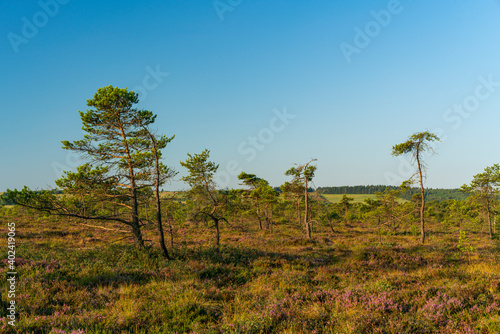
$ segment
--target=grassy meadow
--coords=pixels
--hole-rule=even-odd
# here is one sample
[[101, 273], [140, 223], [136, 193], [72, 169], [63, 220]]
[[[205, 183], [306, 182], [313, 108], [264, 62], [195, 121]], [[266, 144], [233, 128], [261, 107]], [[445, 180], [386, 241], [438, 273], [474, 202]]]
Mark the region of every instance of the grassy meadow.
[[[377, 200], [377, 195], [375, 194], [348, 194], [344, 196], [346, 196], [353, 199], [354, 200], [350, 203], [363, 203], [367, 199]], [[340, 203], [344, 195], [336, 194], [321, 194], [321, 196], [329, 202], [332, 203]], [[400, 198], [398, 200], [399, 203], [403, 203], [407, 200]]]
[[[371, 199], [376, 200], [377, 198], [375, 194], [349, 194], [345, 196], [353, 199], [354, 200], [350, 203], [363, 203], [367, 198]], [[321, 196], [331, 203], [340, 203], [340, 202], [344, 195], [336, 194], [322, 194]]]
[[[9, 326], [4, 316], [0, 322], [0, 333], [199, 333], [500, 333], [500, 242], [482, 233], [469, 234], [467, 239], [460, 239], [458, 231], [435, 222], [429, 226], [428, 242], [421, 246], [417, 235], [405, 233], [394, 235], [378, 235], [376, 227], [361, 222], [339, 223], [333, 232], [328, 226], [314, 225], [313, 240], [304, 239], [302, 228], [294, 222], [276, 224], [272, 232], [259, 229], [257, 222], [246, 220], [222, 226], [221, 251], [217, 252], [213, 246], [213, 231], [208, 225], [188, 223], [175, 227], [171, 262], [162, 258], [156, 244], [156, 233], [154, 227], [145, 228], [145, 238], [154, 243], [154, 249], [138, 250], [120, 225], [107, 224], [105, 229], [79, 224], [66, 218], [47, 217], [15, 207], [0, 209], [1, 234], [7, 236], [7, 222], [16, 222], [17, 269], [18, 273], [16, 299], [19, 315], [16, 327]], [[2, 298], [6, 301], [7, 282], [1, 281]], [[1, 248], [1, 257], [7, 259], [6, 247]], [[4, 259], [3, 278], [8, 270]]]

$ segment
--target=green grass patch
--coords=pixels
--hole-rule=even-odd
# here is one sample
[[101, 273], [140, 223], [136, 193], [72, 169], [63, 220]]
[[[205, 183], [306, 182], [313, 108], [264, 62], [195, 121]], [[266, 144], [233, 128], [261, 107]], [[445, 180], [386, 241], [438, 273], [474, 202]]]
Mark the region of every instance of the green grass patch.
[[[354, 200], [350, 203], [362, 203], [367, 199], [377, 200], [377, 197], [375, 194], [347, 194], [349, 195], [345, 195], [346, 196], [353, 199]], [[344, 195], [343, 195], [339, 194], [322, 194], [321, 196], [331, 203], [340, 203], [340, 202]], [[398, 202], [403, 203], [408, 201], [404, 199], [398, 199]]]

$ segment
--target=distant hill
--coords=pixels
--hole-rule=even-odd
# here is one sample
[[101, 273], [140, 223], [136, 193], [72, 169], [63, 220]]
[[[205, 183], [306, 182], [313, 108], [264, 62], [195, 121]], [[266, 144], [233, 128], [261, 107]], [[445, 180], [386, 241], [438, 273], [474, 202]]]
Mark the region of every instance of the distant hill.
[[[325, 187], [319, 187], [316, 191], [320, 194], [338, 194], [342, 195], [357, 194], [363, 194], [367, 195], [385, 191], [385, 189], [395, 189], [399, 188], [395, 186], [377, 185], [359, 186], [347, 186]], [[434, 200], [439, 201], [454, 200], [452, 199], [462, 200], [468, 197], [468, 195], [463, 193], [457, 189], [438, 189], [428, 188], [426, 191], [426, 201], [432, 201]], [[405, 199], [410, 200], [414, 194], [419, 194], [421, 189], [414, 187], [401, 197]]]

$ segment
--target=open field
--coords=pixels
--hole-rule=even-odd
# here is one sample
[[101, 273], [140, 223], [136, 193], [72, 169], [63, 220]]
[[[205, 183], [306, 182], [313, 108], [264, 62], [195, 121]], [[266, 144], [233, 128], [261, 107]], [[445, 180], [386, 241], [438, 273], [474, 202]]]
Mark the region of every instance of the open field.
[[[369, 198], [375, 200], [377, 195], [373, 194], [350, 194], [345, 196], [355, 199], [351, 202], [354, 203], [361, 203], [365, 201], [365, 199]], [[322, 194], [321, 196], [325, 198], [327, 200], [332, 203], [339, 203], [344, 195], [336, 194]]]
[[2, 55], [3, 101], [2, 161], [0, 173], [0, 334], [500, 334], [500, 161], [496, 158], [500, 102], [499, 43], [494, 42], [500, 29], [500, 1], [433, 1], [202, 1], [39, 1], [2, 1], [5, 15]]
[[161, 197], [172, 197], [176, 195], [176, 193], [180, 193], [179, 192], [171, 191], [161, 191], [160, 194]]
[[[365, 199], [369, 198], [372, 199], [376, 199], [376, 195], [372, 194], [353, 194], [351, 195], [346, 195], [349, 197], [354, 199], [355, 200], [351, 202], [353, 203], [361, 203], [365, 201]], [[343, 196], [344, 195], [332, 194], [321, 194], [321, 196], [331, 203], [339, 203]], [[164, 191], [166, 192], [161, 192], [161, 197], [169, 197], [171, 198], [175, 196], [175, 197], [180, 198], [186, 197], [186, 193], [176, 192], [171, 192]], [[403, 202], [406, 200], [402, 199], [400, 200]]]
[[[348, 194], [347, 197], [355, 199], [350, 203], [362, 203], [367, 199], [371, 199], [376, 200], [377, 196], [374, 194]], [[321, 196], [331, 203], [339, 203], [344, 195], [336, 194], [321, 194]], [[399, 198], [398, 201], [400, 203], [408, 202], [404, 199]]]
[[[376, 194], [353, 194], [345, 196], [355, 199], [350, 203], [362, 203], [368, 198], [376, 200]], [[166, 197], [172, 198], [183, 199], [187, 197], [186, 192], [169, 192], [165, 191], [160, 193], [161, 198]], [[332, 194], [320, 194], [324, 199], [331, 203], [339, 203], [343, 196], [344, 195]], [[405, 202], [405, 199], [399, 199], [399, 202]]]
[[176, 191], [164, 191], [160, 192], [160, 197], [164, 199], [174, 199], [174, 198], [178, 201], [185, 201], [187, 198], [187, 194], [186, 192]]
[[[272, 233], [259, 230], [255, 221], [233, 222], [231, 227], [223, 224], [220, 253], [213, 248], [213, 230], [202, 224], [185, 223], [175, 227], [173, 260], [167, 262], [155, 249], [143, 250], [136, 249], [125, 233], [75, 224], [69, 220], [43, 216], [21, 210], [2, 208], [0, 212], [1, 234], [6, 235], [7, 222], [16, 222], [17, 270], [19, 274], [16, 297], [19, 319], [16, 327], [7, 326], [5, 316], [0, 321], [0, 333], [320, 333], [500, 333], [500, 243], [481, 233], [471, 233], [468, 240], [471, 251], [458, 250], [459, 237], [457, 228], [445, 228], [438, 222], [429, 223], [428, 244], [419, 245], [418, 236], [409, 234], [378, 235], [375, 226], [355, 221], [348, 224], [337, 223], [334, 232], [325, 226], [315, 225], [313, 240], [304, 240], [302, 228], [293, 222], [276, 224]], [[155, 227], [146, 227], [145, 239], [156, 241]], [[2, 280], [0, 287], [5, 301], [6, 281]], [[119, 230], [120, 225], [107, 224], [107, 228]], [[7, 259], [6, 249], [2, 247], [1, 257]], [[2, 278], [7, 273], [7, 266], [2, 266]]]

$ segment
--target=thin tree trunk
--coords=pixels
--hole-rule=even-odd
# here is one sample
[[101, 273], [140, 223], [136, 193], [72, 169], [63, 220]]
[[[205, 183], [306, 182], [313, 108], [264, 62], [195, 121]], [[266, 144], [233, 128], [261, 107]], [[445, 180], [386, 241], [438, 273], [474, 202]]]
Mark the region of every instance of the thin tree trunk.
[[131, 178], [133, 178], [131, 181], [132, 188], [131, 193], [132, 191], [132, 222], [133, 232], [136, 239], [136, 243], [141, 247], [144, 247], [144, 241], [142, 237], [141, 227], [139, 221], [138, 205], [137, 192], [135, 181], [135, 176], [132, 170], [132, 167], [130, 167], [131, 174]]
[[297, 195], [297, 209], [298, 223], [300, 227], [301, 220], [300, 203], [300, 195]]
[[[156, 193], [156, 197], [157, 213], [156, 211], [157, 218], [158, 230], [160, 238], [160, 249], [161, 247], [163, 257], [164, 257], [168, 259], [172, 259], [171, 258], [165, 245], [164, 233], [162, 224], [161, 205], [161, 201], [159, 195], [158, 189], [157, 189]], [[173, 243], [172, 239], [170, 243]]]
[[311, 236], [313, 232], [313, 223], [311, 210], [309, 210], [308, 219], [308, 224], [310, 231]]
[[270, 225], [269, 220], [268, 209], [266, 205], [265, 208], [264, 212], [266, 223], [266, 228], [269, 229], [269, 223]]
[[167, 249], [165, 245], [164, 233], [162, 223], [161, 205], [161, 201], [159, 189], [160, 185], [160, 170], [158, 154], [156, 140], [150, 133], [151, 142], [152, 141], [155, 160], [155, 191], [156, 209], [157, 223], [158, 231], [160, 239], [160, 249], [161, 247], [163, 257], [168, 258], [166, 259], [171, 259]]
[[140, 226], [137, 221], [137, 223], [133, 224], [132, 227], [132, 233], [134, 237], [135, 241], [135, 244], [138, 244], [139, 247], [145, 247], [144, 241], [142, 238], [142, 233], [140, 227]]
[[492, 222], [491, 219], [490, 204], [489, 197], [486, 198], [487, 206], [487, 215], [489, 227], [489, 235], [491, 239], [493, 236]]
[[131, 224], [134, 237], [139, 247], [144, 247], [144, 241], [142, 237], [141, 227], [139, 221], [138, 205], [137, 192], [137, 186], [136, 186], [134, 170], [132, 164], [132, 159], [127, 141], [127, 138], [124, 131], [122, 126], [120, 125], [121, 136], [122, 136], [124, 142], [127, 159], [128, 168], [129, 172], [130, 184], [130, 192], [132, 199], [132, 210], [131, 214], [132, 218]]
[[221, 219], [220, 219], [214, 215], [216, 211], [217, 207], [215, 204], [210, 214], [207, 215], [213, 220], [215, 229], [216, 229], [216, 247], [218, 253], [220, 250], [220, 236], [219, 223]]
[[260, 230], [263, 230], [263, 228], [260, 213], [261, 215], [260, 210], [260, 208], [258, 204], [257, 205], [257, 217], [259, 222], [259, 226]]
[[423, 183], [422, 169], [420, 161], [419, 152], [417, 151], [416, 157], [418, 168], [420, 180], [421, 196], [420, 220], [421, 224], [420, 223], [421, 237], [421, 243], [424, 244], [425, 242], [425, 224], [424, 220], [425, 200], [425, 195]]
[[307, 194], [308, 187], [308, 183], [307, 176], [304, 176], [305, 184], [305, 189], [304, 193], [305, 199], [305, 207], [304, 224], [306, 231], [306, 238], [310, 239], [311, 237], [311, 228], [308, 219], [309, 208], [308, 207], [308, 192]]
[[219, 220], [216, 218], [212, 218], [214, 222], [216, 231], [216, 245], [217, 251], [220, 251], [220, 235], [219, 224]]

